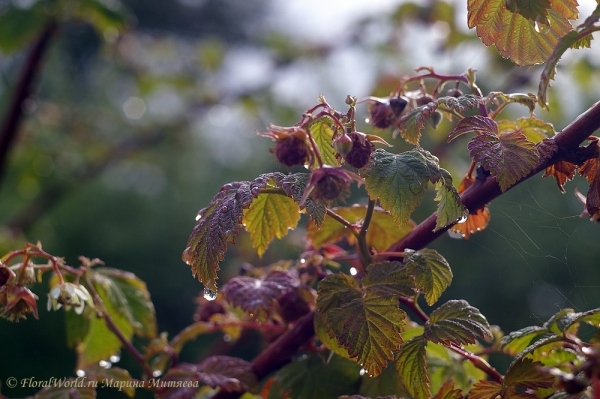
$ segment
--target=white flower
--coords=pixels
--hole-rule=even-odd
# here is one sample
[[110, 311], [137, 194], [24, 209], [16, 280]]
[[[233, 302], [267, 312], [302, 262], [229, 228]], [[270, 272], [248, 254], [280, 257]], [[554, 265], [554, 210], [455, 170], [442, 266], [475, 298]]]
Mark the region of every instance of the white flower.
[[84, 286], [66, 282], [64, 283], [55, 285], [49, 292], [48, 297], [47, 309], [59, 310], [64, 305], [66, 310], [74, 309], [77, 314], [82, 314], [86, 301], [89, 306], [93, 307], [93, 303], [90, 294]]

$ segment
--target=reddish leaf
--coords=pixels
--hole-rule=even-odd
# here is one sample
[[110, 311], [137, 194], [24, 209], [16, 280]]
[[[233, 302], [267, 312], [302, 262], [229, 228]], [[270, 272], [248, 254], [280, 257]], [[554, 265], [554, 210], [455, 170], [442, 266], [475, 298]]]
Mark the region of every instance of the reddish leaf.
[[551, 166], [546, 169], [544, 174], [542, 177], [554, 176], [556, 180], [559, 190], [563, 193], [565, 192], [564, 187], [565, 183], [573, 178], [575, 173], [576, 166], [569, 162], [565, 161], [560, 161]]
[[468, 395], [469, 399], [495, 399], [497, 396], [502, 395], [504, 390], [502, 385], [499, 382], [482, 380], [474, 384], [473, 388], [470, 390]]
[[521, 361], [512, 364], [507, 371], [504, 381], [504, 385], [513, 389], [520, 388], [526, 389], [549, 388], [554, 384], [555, 380], [553, 375], [539, 371], [543, 364], [538, 362], [534, 362], [530, 359], [522, 359]]
[[600, 173], [598, 173], [595, 178], [590, 185], [587, 195], [586, 204], [586, 209], [592, 220], [596, 221], [600, 219], [600, 176], [599, 178]]
[[227, 301], [234, 306], [239, 307], [261, 319], [267, 317], [273, 309], [274, 303], [286, 293], [293, 290], [299, 286], [300, 282], [296, 274], [291, 271], [273, 271], [267, 275], [259, 278], [255, 278], [244, 276], [236, 277], [230, 280], [223, 286], [222, 291]]
[[199, 364], [196, 369], [200, 372], [199, 377], [199, 381], [214, 388], [218, 386], [224, 390], [229, 392], [233, 391], [238, 392], [248, 391], [252, 393], [258, 392], [258, 383], [250, 363], [239, 358], [235, 358], [226, 356], [210, 356]]
[[450, 142], [460, 135], [465, 134], [470, 132], [474, 132], [478, 134], [487, 134], [498, 135], [498, 126], [496, 122], [492, 119], [488, 117], [480, 116], [468, 116], [463, 119], [458, 123], [454, 129], [448, 136], [447, 142]]
[[546, 62], [563, 36], [572, 30], [569, 20], [577, 13], [576, 6], [574, 8], [571, 0], [562, 3], [558, 0], [550, 1], [551, 8], [547, 10], [547, 15], [540, 15], [532, 21], [519, 13], [512, 12], [506, 8], [506, 0], [468, 0], [468, 24], [469, 28], [477, 27], [477, 34], [486, 46], [495, 45], [502, 56], [510, 59], [518, 65], [529, 65]]
[[497, 136], [490, 134], [484, 134], [476, 136], [469, 142], [468, 147], [471, 156], [476, 162], [480, 162], [498, 181], [502, 191], [506, 190], [514, 184], [518, 180], [528, 175], [536, 166], [539, 158], [535, 145], [525, 137], [522, 133], [516, 132], [512, 132]]
[[442, 386], [434, 397], [434, 399], [463, 399], [462, 389], [454, 389], [454, 382], [451, 380], [447, 380]]
[[591, 183], [595, 179], [599, 169], [599, 158], [592, 158], [585, 161], [583, 165], [579, 166], [577, 170], [579, 174], [587, 179]]
[[[469, 239], [470, 235], [480, 231], [486, 228], [490, 219], [490, 213], [488, 207], [484, 206], [485, 207], [474, 212], [470, 212], [467, 218], [464, 222], [456, 224], [450, 228], [450, 231], [460, 234], [464, 239]], [[474, 183], [475, 178], [466, 175], [461, 182], [458, 189], [459, 195]]]

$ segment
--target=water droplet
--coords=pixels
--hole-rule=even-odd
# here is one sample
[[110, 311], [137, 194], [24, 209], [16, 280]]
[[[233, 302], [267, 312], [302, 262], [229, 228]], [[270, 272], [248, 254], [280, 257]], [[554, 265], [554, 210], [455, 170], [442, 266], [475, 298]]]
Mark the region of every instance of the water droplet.
[[550, 22], [547, 18], [541, 15], [538, 15], [535, 20], [534, 25], [534, 27], [535, 31], [541, 34], [545, 34], [549, 32], [551, 27]]
[[114, 355], [113, 355], [109, 358], [110, 362], [115, 363], [116, 363], [120, 361], [120, 355], [116, 354]]
[[462, 214], [460, 218], [458, 219], [456, 223], [461, 224], [461, 223], [465, 223], [467, 221], [469, 214], [469, 213], [467, 210], [466, 212]]
[[222, 212], [226, 212], [228, 211], [228, 207], [227, 206], [223, 206], [221, 209]]
[[76, 375], [79, 377], [84, 377], [86, 374], [85, 370], [81, 370], [81, 369], [76, 371]]
[[303, 264], [307, 263], [306, 262], [306, 259], [302, 258], [301, 260], [300, 258], [300, 263]]
[[195, 219], [197, 221], [198, 221], [203, 217], [199, 214], [198, 214]]
[[357, 275], [358, 272], [356, 268], [352, 267], [350, 269], [350, 274], [353, 276]]
[[204, 288], [204, 290], [203, 295], [206, 300], [211, 301], [215, 300], [217, 297], [217, 292], [212, 290], [208, 288]]
[[251, 194], [255, 197], [257, 197], [260, 193], [260, 189], [255, 187], [251, 189]]
[[110, 368], [112, 364], [109, 362], [104, 360], [100, 360], [98, 364], [99, 364], [99, 366], [105, 369], [110, 369]]
[[368, 372], [364, 369], [361, 369], [359, 373], [360, 375], [361, 376], [362, 376]]
[[153, 377], [160, 377], [162, 375], [162, 371], [158, 370], [154, 370], [152, 373]]
[[371, 122], [369, 118], [365, 118], [365, 122], [366, 124], [370, 124], [370, 122]]
[[230, 342], [232, 339], [231, 335], [227, 334], [226, 334], [223, 336], [223, 340], [226, 342]]

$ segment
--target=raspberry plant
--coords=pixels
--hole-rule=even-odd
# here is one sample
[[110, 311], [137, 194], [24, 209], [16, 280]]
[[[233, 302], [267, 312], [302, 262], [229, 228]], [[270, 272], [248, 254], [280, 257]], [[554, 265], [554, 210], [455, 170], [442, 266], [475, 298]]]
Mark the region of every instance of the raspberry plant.
[[[600, 145], [593, 133], [600, 125], [600, 102], [594, 105], [560, 132], [534, 115], [537, 106], [546, 107], [546, 92], [560, 56], [569, 48], [588, 46], [593, 32], [599, 30], [600, 6], [580, 25], [573, 29], [569, 21], [577, 18], [577, 3], [570, 1], [469, 1], [469, 22], [486, 45], [494, 44], [502, 55], [521, 65], [545, 62], [538, 94], [481, 92], [473, 69], [457, 75], [444, 75], [427, 66], [398, 81], [388, 97], [346, 98], [347, 109], [334, 109], [323, 96], [291, 126], [272, 125], [258, 135], [274, 140], [272, 152], [291, 173], [269, 172], [252, 180], [227, 183], [199, 213], [182, 258], [205, 288], [194, 323], [172, 338], [158, 334], [153, 306], [146, 285], [133, 274], [103, 266], [102, 262], [81, 257], [77, 268], [31, 243], [4, 256], [0, 265], [0, 315], [10, 321], [37, 315], [37, 296], [27, 287], [41, 282], [41, 275], [51, 272], [47, 309], [66, 310], [67, 340], [76, 348], [78, 376], [100, 381], [111, 379], [132, 398], [136, 388], [146, 388], [162, 399], [202, 397], [289, 398], [374, 398], [459, 399], [600, 397], [600, 350], [596, 336], [587, 342], [578, 332], [583, 323], [600, 329], [600, 308], [582, 312], [564, 308], [543, 324], [505, 334], [465, 299], [437, 302], [454, 277], [443, 255], [426, 246], [449, 229], [465, 238], [486, 229], [491, 214], [486, 204], [521, 182], [541, 172], [556, 179], [559, 190], [578, 173], [590, 182], [583, 212], [596, 222], [600, 217]], [[261, 257], [275, 238], [280, 239], [296, 227], [304, 214], [307, 219], [304, 251], [294, 259], [246, 269], [238, 276], [218, 287], [219, 264], [244, 229]], [[178, 360], [185, 344], [200, 335], [220, 331], [230, 340], [241, 339], [244, 328], [258, 329], [271, 344], [252, 361], [226, 356], [212, 356], [197, 364]], [[443, 119], [453, 126], [446, 133], [448, 143], [465, 134], [472, 165], [461, 179], [454, 179], [433, 154], [420, 145], [426, 123], [438, 129]], [[35, 397], [95, 397], [96, 391], [87, 387], [54, 387], [43, 388]], [[118, 367], [104, 367], [122, 347], [131, 354], [143, 370], [137, 377]], [[418, 224], [410, 219], [429, 188], [435, 191], [436, 212]], [[397, 154], [377, 132], [390, 128], [413, 148]], [[502, 119], [502, 110], [511, 103], [525, 107], [529, 115], [515, 121]], [[370, 134], [357, 131], [357, 107], [366, 107], [374, 130]], [[489, 353], [502, 353], [513, 358], [503, 375], [487, 361]], [[369, 200], [363, 204], [346, 204], [359, 190]], [[134, 336], [147, 340], [141, 349], [132, 343]], [[425, 313], [423, 302], [433, 309]]]

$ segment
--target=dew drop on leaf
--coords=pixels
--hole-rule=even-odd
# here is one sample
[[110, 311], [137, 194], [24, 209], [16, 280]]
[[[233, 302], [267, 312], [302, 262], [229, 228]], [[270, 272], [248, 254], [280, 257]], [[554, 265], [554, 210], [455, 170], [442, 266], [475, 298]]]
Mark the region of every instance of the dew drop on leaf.
[[199, 214], [198, 214], [195, 219], [197, 221], [199, 221], [200, 220], [202, 216]]
[[544, 18], [540, 16], [534, 23], [534, 27], [535, 31], [541, 34], [545, 34], [549, 32], [551, 28], [550, 22], [546, 19], [545, 21]]
[[160, 377], [162, 375], [162, 371], [158, 370], [154, 370], [152, 373], [153, 377]]
[[228, 342], [230, 342], [232, 339], [231, 335], [227, 334], [226, 333], [223, 337], [223, 341]]
[[109, 362], [104, 360], [100, 360], [98, 364], [99, 364], [99, 366], [105, 369], [110, 369], [110, 368], [112, 364]]
[[217, 297], [217, 292], [212, 290], [208, 288], [204, 288], [203, 295], [206, 300], [211, 301], [215, 300]]
[[110, 356], [109, 360], [111, 361], [109, 362], [116, 363], [120, 361], [120, 355], [116, 354], [111, 356]]
[[221, 209], [222, 212], [226, 212], [228, 211], [228, 207], [227, 206], [223, 206]]
[[351, 275], [354, 276], [358, 273], [357, 269], [353, 267], [351, 267], [350, 270], [349, 269]]
[[363, 368], [362, 367], [359, 373], [361, 376], [365, 375], [367, 371]]
[[466, 212], [461, 215], [461, 216], [457, 221], [456, 223], [461, 224], [461, 223], [465, 223], [467, 221], [469, 214], [470, 213]]
[[251, 194], [255, 197], [257, 197], [260, 193], [260, 189], [255, 187], [251, 189]]
[[85, 370], [81, 370], [81, 369], [76, 371], [76, 375], [79, 377], [84, 377], [86, 374]]
[[302, 258], [301, 260], [300, 258], [300, 263], [302, 264], [306, 263], [306, 259]]

